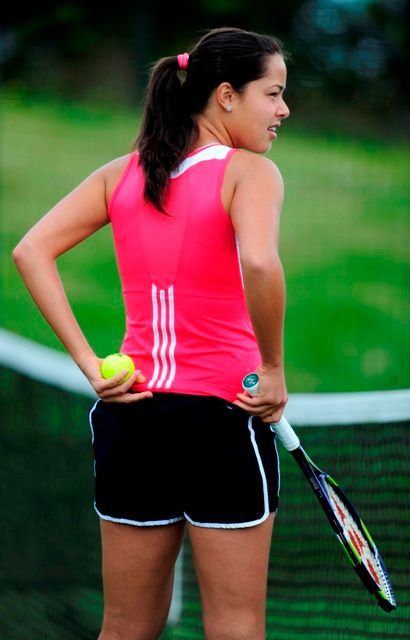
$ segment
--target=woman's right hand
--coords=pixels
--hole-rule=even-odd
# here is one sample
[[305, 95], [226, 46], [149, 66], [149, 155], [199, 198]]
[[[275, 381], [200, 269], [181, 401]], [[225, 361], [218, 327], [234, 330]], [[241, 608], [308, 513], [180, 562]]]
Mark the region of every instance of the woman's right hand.
[[109, 379], [105, 379], [101, 373], [101, 365], [104, 360], [95, 356], [90, 356], [79, 365], [84, 374], [87, 378], [97, 394], [103, 401], [115, 403], [130, 403], [137, 402], [144, 399], [154, 397], [151, 391], [136, 392], [131, 389], [134, 384], [146, 382], [146, 378], [140, 370], [136, 370], [127, 380], [121, 383], [121, 381], [128, 372], [127, 370], [122, 371]]
[[261, 365], [255, 370], [259, 377], [259, 388], [258, 395], [252, 397], [248, 392], [237, 393], [238, 400], [233, 403], [245, 410], [252, 415], [260, 417], [264, 422], [273, 423], [279, 422], [288, 399], [286, 386], [284, 372], [282, 367], [270, 367]]

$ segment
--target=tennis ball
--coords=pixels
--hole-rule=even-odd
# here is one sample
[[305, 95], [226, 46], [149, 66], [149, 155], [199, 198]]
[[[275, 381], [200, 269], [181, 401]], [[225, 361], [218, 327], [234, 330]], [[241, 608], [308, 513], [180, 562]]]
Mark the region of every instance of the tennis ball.
[[128, 355], [121, 353], [115, 353], [107, 356], [103, 361], [101, 365], [101, 371], [102, 375], [106, 380], [114, 376], [124, 370], [128, 370], [128, 372], [125, 376], [119, 383], [120, 384], [128, 379], [135, 370], [135, 366], [133, 361]]

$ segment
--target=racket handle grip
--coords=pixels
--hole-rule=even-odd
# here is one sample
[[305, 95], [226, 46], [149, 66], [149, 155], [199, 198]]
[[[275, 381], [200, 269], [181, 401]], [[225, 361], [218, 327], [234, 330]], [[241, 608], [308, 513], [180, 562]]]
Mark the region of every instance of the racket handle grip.
[[[277, 434], [282, 444], [288, 451], [292, 451], [296, 449], [300, 446], [300, 440], [287, 420], [283, 415], [278, 423], [271, 423], [271, 427]], [[257, 373], [251, 373], [244, 378], [242, 382], [243, 387], [250, 395], [254, 396], [258, 395], [259, 389], [259, 378]]]
[[293, 429], [290, 425], [286, 418], [282, 416], [278, 423], [271, 423], [271, 428], [275, 431], [279, 438], [283, 446], [290, 452], [296, 450], [300, 445], [300, 441], [298, 437]]

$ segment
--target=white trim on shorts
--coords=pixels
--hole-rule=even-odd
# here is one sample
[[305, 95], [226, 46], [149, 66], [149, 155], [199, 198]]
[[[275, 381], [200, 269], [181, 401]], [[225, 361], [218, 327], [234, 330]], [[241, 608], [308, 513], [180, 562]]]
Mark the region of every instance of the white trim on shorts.
[[[154, 526], [167, 525], [186, 520], [192, 525], [204, 528], [235, 529], [245, 528], [255, 526], [265, 521], [270, 516], [269, 503], [268, 486], [265, 472], [255, 437], [255, 433], [252, 425], [253, 417], [249, 415], [248, 422], [248, 428], [252, 445], [254, 450], [261, 476], [264, 502], [264, 514], [259, 518], [251, 521], [247, 521], [239, 523], [220, 523], [198, 522], [190, 518], [186, 512], [181, 516], [167, 520], [149, 521], [138, 521], [125, 518], [116, 518], [101, 513], [98, 509], [94, 500], [94, 508], [97, 514], [102, 520], [136, 526]], [[102, 399], [98, 399], [93, 406], [89, 413], [89, 420], [92, 437], [92, 443], [94, 440], [94, 431], [92, 423], [92, 415], [97, 405]], [[278, 465], [278, 495], [279, 497], [280, 482], [279, 459], [275, 438], [275, 447]], [[95, 474], [95, 460], [94, 462], [94, 476]]]
[[270, 516], [269, 505], [268, 485], [265, 472], [255, 437], [255, 433], [252, 424], [253, 417], [251, 415], [248, 420], [248, 427], [250, 434], [251, 442], [254, 450], [262, 480], [264, 504], [264, 512], [260, 519], [239, 523], [217, 523], [199, 522], [192, 520], [184, 511], [184, 516], [189, 523], [195, 526], [206, 528], [235, 529], [250, 527], [258, 525], [265, 521]]
[[89, 412], [89, 423], [91, 431], [91, 442], [93, 445], [94, 441], [94, 431], [92, 421], [92, 415], [97, 405], [100, 401], [100, 397], [99, 400], [98, 398]]
[[94, 508], [98, 516], [102, 519], [107, 521], [136, 526], [149, 526], [166, 525], [176, 523], [184, 520], [184, 517], [180, 517], [174, 518], [168, 520], [148, 521], [137, 521], [124, 518], [117, 518], [106, 515], [101, 514], [97, 508], [95, 501], [94, 502]]
[[[275, 436], [274, 444], [276, 452], [277, 460], [277, 496], [279, 500], [281, 486], [281, 482], [280, 463], [280, 459], [277, 448], [277, 440]], [[271, 430], [275, 435], [276, 437], [276, 433], [274, 430], [271, 425]]]

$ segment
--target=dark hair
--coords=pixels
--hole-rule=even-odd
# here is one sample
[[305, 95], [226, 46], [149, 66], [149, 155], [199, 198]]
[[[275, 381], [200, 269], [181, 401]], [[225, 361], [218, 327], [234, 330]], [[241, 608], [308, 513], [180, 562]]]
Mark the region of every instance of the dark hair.
[[243, 91], [249, 82], [259, 79], [264, 75], [268, 56], [277, 53], [285, 57], [281, 43], [273, 37], [233, 28], [221, 28], [212, 30], [202, 37], [189, 53], [189, 62], [184, 82], [182, 80], [177, 55], [160, 59], [152, 68], [148, 85], [145, 105], [140, 132], [135, 144], [139, 151], [141, 164], [145, 178], [144, 197], [162, 211], [166, 188], [171, 172], [177, 168], [197, 139], [199, 132], [194, 118], [205, 109], [212, 91], [223, 82], [229, 82], [237, 92]]

